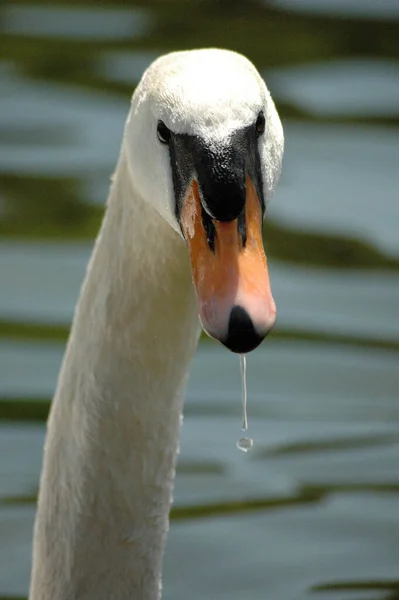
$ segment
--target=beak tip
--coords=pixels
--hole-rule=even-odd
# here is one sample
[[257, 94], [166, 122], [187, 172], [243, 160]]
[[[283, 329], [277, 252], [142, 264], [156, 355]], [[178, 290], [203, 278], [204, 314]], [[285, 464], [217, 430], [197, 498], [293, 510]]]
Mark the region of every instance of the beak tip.
[[270, 319], [270, 323], [266, 326], [255, 326], [248, 312], [242, 306], [236, 305], [231, 311], [228, 326], [227, 335], [222, 336], [212, 333], [210, 335], [222, 343], [227, 348], [234, 353], [245, 354], [254, 350], [258, 347], [273, 328], [275, 321], [275, 313]]

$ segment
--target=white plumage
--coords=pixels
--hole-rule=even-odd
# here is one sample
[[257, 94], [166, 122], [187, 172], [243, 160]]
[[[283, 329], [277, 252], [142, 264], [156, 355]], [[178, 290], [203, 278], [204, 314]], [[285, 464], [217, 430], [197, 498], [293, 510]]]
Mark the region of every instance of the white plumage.
[[266, 130], [260, 149], [265, 196], [269, 197], [278, 180], [283, 152], [283, 137], [280, 122], [266, 87], [252, 64], [240, 55], [219, 49], [174, 53], [160, 58], [148, 68], [135, 92], [126, 125], [121, 152], [110, 192], [106, 213], [84, 281], [49, 418], [34, 539], [30, 600], [155, 600], [160, 597], [162, 556], [168, 527], [168, 516], [172, 497], [182, 404], [189, 364], [196, 347], [200, 330], [187, 250], [174, 213], [174, 193], [168, 151], [157, 139], [157, 123], [160, 118], [174, 132], [200, 135], [210, 143], [228, 137], [237, 126], [251, 125], [261, 108], [266, 116]]

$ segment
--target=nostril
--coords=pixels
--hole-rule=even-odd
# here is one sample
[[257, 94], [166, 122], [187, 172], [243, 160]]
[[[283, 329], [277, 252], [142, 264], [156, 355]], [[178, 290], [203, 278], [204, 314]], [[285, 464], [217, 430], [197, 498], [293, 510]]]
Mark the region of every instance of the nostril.
[[242, 307], [238, 305], [233, 307], [230, 315], [227, 336], [225, 340], [223, 340], [223, 344], [233, 352], [240, 353], [246, 353], [252, 351], [261, 343], [268, 332], [266, 331], [261, 333], [257, 331], [247, 311]]

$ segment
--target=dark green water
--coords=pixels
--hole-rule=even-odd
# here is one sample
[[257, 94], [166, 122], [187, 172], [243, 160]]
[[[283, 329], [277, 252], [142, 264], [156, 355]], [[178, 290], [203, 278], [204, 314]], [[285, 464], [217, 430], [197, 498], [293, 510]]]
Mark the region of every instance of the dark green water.
[[193, 365], [187, 401], [171, 531], [165, 561], [164, 598], [276, 600], [394, 600], [399, 598], [399, 179], [399, 5], [396, 1], [320, 0], [143, 2], [3, 3], [0, 10], [0, 600], [26, 598], [29, 579], [31, 533], [46, 417], [82, 276], [101, 218], [110, 176], [117, 157], [130, 96], [144, 68], [161, 52], [213, 45], [238, 50], [253, 60], [268, 82], [285, 126], [286, 155], [282, 180], [269, 212], [265, 236], [279, 318], [275, 332], [248, 361], [250, 435], [256, 440], [253, 452], [247, 456], [235, 450], [241, 422], [239, 360], [212, 342], [202, 342]]

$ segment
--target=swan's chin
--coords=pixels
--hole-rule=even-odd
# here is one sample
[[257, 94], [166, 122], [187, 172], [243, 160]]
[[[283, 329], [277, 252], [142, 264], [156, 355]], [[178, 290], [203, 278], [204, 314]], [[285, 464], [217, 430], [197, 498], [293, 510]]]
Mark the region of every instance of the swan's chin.
[[219, 341], [233, 352], [242, 353], [250, 352], [258, 346], [273, 327], [276, 319], [276, 307], [272, 294], [262, 236], [262, 216], [261, 205], [254, 186], [247, 175], [246, 182], [246, 201], [243, 213], [236, 219], [224, 222], [211, 219], [202, 206], [198, 182], [193, 180], [188, 189], [184, 202], [181, 215], [181, 223], [184, 235], [188, 243], [193, 280], [197, 295], [199, 315], [202, 326], [206, 333]]

